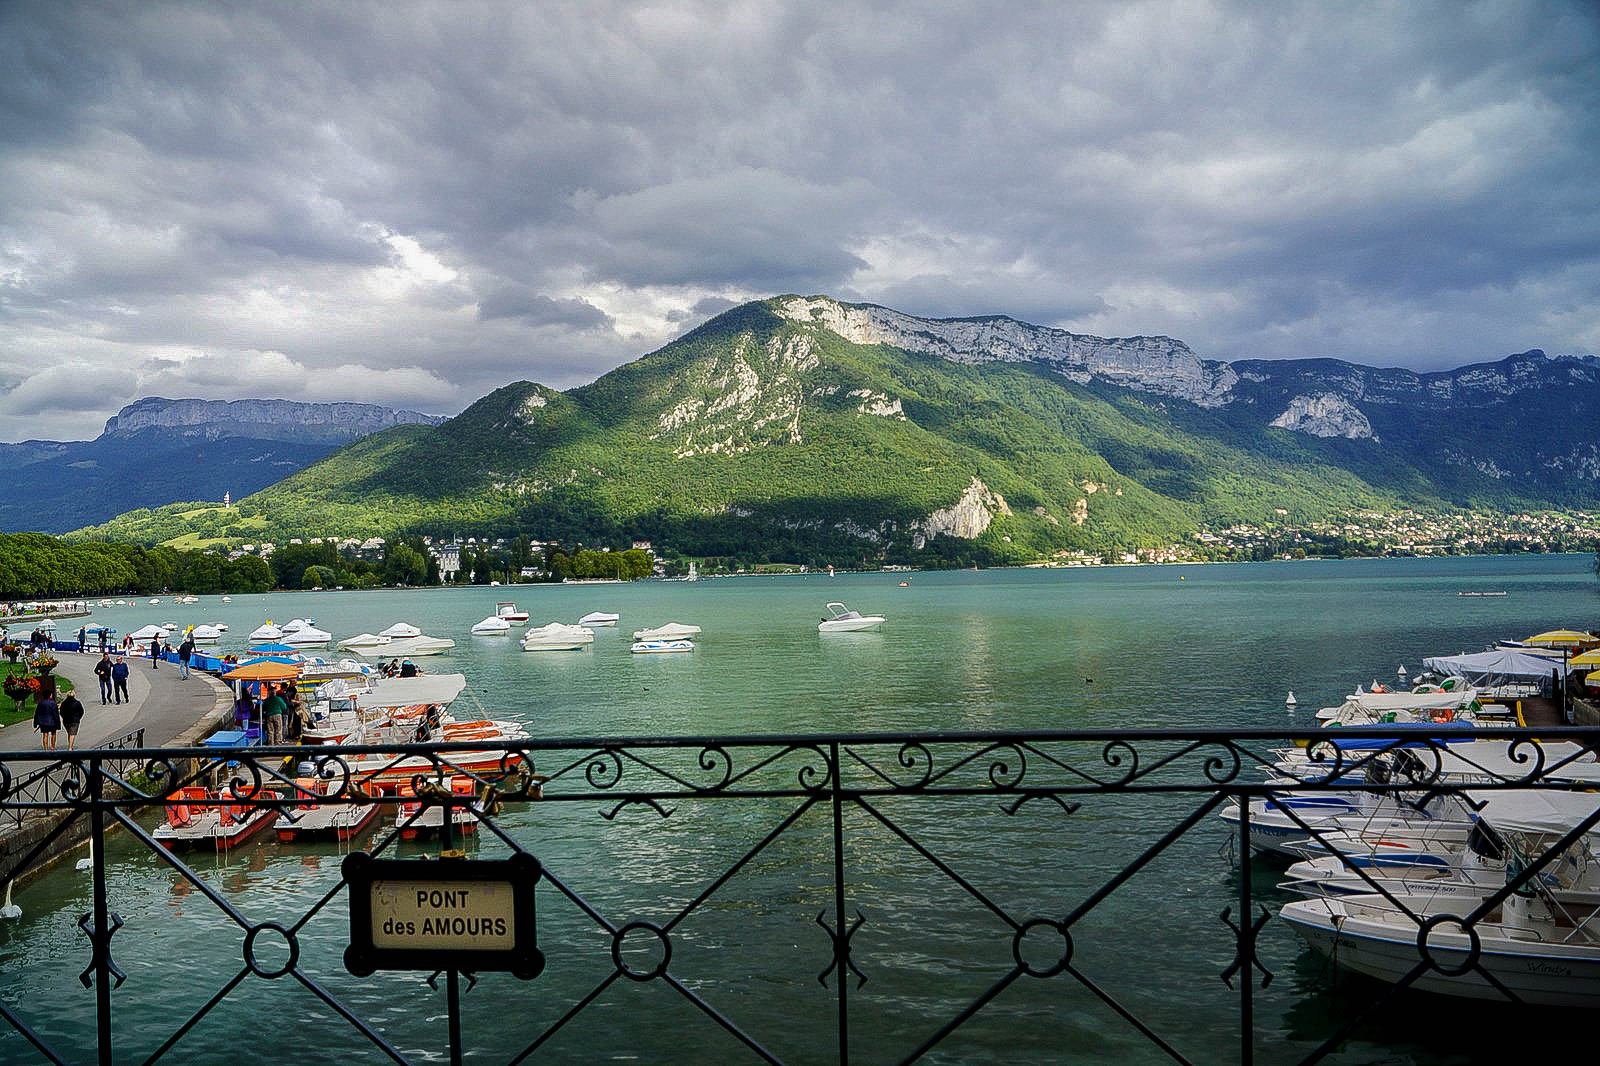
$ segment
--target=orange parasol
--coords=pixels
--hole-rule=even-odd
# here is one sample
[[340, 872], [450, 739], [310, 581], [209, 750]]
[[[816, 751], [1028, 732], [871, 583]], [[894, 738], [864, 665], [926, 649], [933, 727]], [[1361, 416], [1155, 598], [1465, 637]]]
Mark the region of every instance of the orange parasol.
[[265, 681], [276, 681], [297, 679], [301, 672], [301, 666], [297, 664], [282, 663], [269, 661], [260, 661], [235, 668], [221, 676], [226, 680]]

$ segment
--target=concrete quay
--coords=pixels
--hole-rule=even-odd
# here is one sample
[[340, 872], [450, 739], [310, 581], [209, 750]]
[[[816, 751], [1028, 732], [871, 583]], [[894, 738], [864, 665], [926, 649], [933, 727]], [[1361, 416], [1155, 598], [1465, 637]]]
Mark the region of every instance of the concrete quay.
[[[79, 752], [97, 748], [142, 727], [144, 748], [197, 746], [203, 738], [232, 720], [233, 696], [227, 685], [211, 675], [191, 668], [188, 680], [182, 679], [177, 664], [163, 662], [153, 669], [149, 659], [129, 657], [128, 700], [121, 704], [100, 702], [98, 678], [92, 672], [100, 653], [54, 652], [59, 661], [55, 672], [70, 679], [85, 711], [75, 746]], [[0, 821], [0, 887], [8, 879], [23, 880], [88, 843], [90, 820], [64, 811], [32, 812], [19, 819], [8, 817]], [[14, 782], [50, 764], [42, 761], [6, 759], [11, 753], [41, 751], [41, 736], [27, 720], [0, 729], [0, 762], [7, 763]], [[64, 730], [58, 733], [58, 748], [65, 752], [67, 738]], [[54, 774], [64, 779], [69, 770], [59, 767]], [[71, 822], [51, 840], [62, 822]]]

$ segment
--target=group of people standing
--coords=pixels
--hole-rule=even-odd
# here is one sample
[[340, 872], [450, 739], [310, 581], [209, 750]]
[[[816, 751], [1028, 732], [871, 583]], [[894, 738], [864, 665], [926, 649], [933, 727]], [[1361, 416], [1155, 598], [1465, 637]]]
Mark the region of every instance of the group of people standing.
[[292, 682], [287, 681], [274, 685], [265, 683], [263, 697], [258, 702], [246, 686], [241, 686], [241, 692], [235, 703], [235, 718], [240, 729], [247, 729], [259, 710], [262, 729], [261, 744], [269, 746], [298, 742], [305, 728], [311, 721], [309, 710], [304, 705], [297, 687]]

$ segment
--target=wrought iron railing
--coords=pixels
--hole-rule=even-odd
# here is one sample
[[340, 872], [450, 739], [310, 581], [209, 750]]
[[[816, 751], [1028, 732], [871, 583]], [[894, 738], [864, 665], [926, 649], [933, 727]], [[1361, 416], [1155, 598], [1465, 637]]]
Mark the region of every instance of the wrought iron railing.
[[[26, 770], [14, 780], [10, 779], [11, 766], [0, 762], [0, 794], [6, 798], [1, 809], [0, 831], [18, 828], [29, 814], [47, 810], [65, 800], [63, 789], [65, 782], [78, 780], [82, 774], [81, 764], [75, 751], [63, 750], [51, 755], [41, 752], [38, 758], [43, 762]], [[144, 728], [137, 728], [107, 741], [99, 750], [130, 753], [108, 758], [109, 772], [120, 775], [132, 772], [145, 764]]]
[[[1489, 968], [1485, 932], [1508, 904], [1572, 879], [1600, 807], [1519, 860], [1454, 916], [1440, 916], [1366, 872], [1367, 885], [1416, 924], [1413, 952], [1390, 981], [1365, 984], [1361, 1003], [1310, 1031], [1283, 1022], [1328, 974], [1274, 915], [1287, 898], [1263, 881], [1283, 868], [1251, 853], [1253, 821], [1266, 810], [1329, 849], [1344, 846], [1297, 802], [1317, 797], [1384, 797], [1418, 812], [1514, 790], [1577, 794], [1600, 781], [1600, 729], [1495, 730], [1487, 748], [1461, 746], [1458, 734], [1377, 727], [1367, 748], [1332, 742], [1332, 731], [1099, 731], [584, 739], [482, 745], [6, 753], [0, 767], [0, 814], [60, 817], [55, 834], [12, 857], [0, 883], [29, 872], [67, 827], [87, 821], [92, 850], [77, 994], [50, 960], [64, 956], [33, 897], [7, 934], [16, 954], [0, 967], [0, 1060], [58, 1062], [282, 1061], [281, 1043], [238, 1041], [268, 993], [294, 1005], [295, 1054], [486, 1062], [588, 1061], [624, 1054], [649, 1061], [792, 1062], [1318, 1061], [1372, 1048], [1363, 1027], [1411, 993], [1453, 973], [1512, 1004], [1525, 997]], [[420, 856], [408, 837], [437, 822], [436, 852], [533, 858], [542, 971], [533, 978], [447, 972], [357, 979], [343, 966], [350, 892], [336, 859], [354, 847], [374, 856]], [[370, 821], [341, 843], [267, 845], [241, 831], [259, 813], [287, 834], [307, 812], [332, 808]], [[218, 820], [203, 850], [183, 854], [168, 838], [179, 818]], [[1565, 941], [1596, 951], [1600, 932], [1567, 914]], [[1299, 749], [1299, 781], [1270, 781], [1263, 771]], [[51, 766], [67, 776], [48, 791], [20, 787]], [[1466, 937], [1466, 952], [1443, 951], [1448, 935]], [[398, 795], [362, 787], [378, 780], [402, 786]], [[1288, 966], [1303, 987], [1273, 980]]]

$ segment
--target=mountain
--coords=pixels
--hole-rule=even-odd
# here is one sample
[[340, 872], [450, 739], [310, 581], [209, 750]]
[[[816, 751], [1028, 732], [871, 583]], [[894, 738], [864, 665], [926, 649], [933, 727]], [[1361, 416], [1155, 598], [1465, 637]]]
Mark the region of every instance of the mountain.
[[743, 305], [589, 385], [561, 393], [527, 381], [507, 385], [438, 427], [404, 426], [367, 436], [251, 497], [233, 511], [143, 516], [110, 524], [95, 534], [159, 541], [179, 531], [234, 538], [470, 531], [601, 542], [641, 537], [696, 555], [749, 554], [794, 558], [1004, 561], [1063, 551], [1148, 546], [1188, 539], [1201, 524], [1311, 520], [1356, 509], [1593, 506], [1600, 486], [1600, 360], [1548, 358], [1538, 351], [1431, 375], [1321, 360], [1221, 362], [1201, 359], [1182, 342], [1166, 337], [1095, 338], [1003, 318], [922, 319], [879, 307], [791, 296]]
[[101, 436], [89, 442], [35, 441], [0, 445], [0, 529], [58, 533], [106, 520], [133, 507], [148, 508], [185, 500], [243, 497], [319, 460], [340, 446], [366, 434], [404, 424], [438, 425], [443, 418], [360, 403], [305, 403], [271, 399], [219, 400], [143, 398], [109, 419]]

